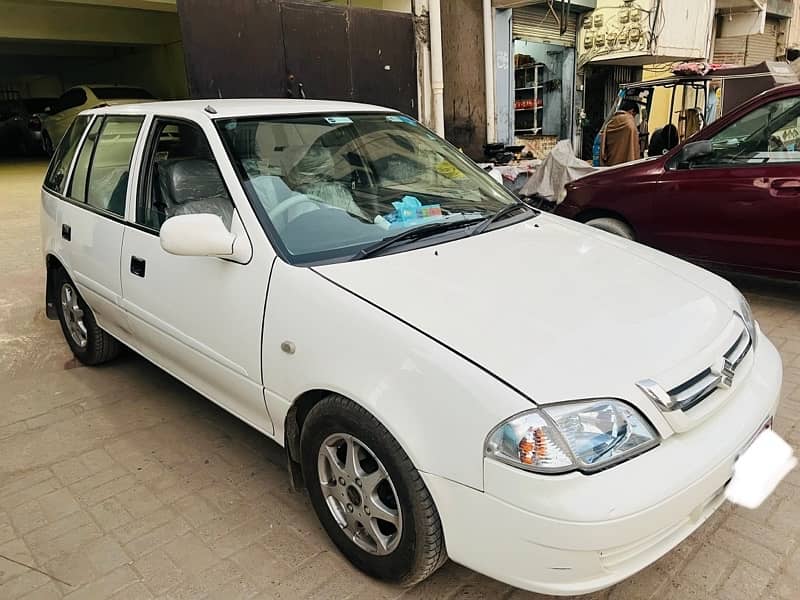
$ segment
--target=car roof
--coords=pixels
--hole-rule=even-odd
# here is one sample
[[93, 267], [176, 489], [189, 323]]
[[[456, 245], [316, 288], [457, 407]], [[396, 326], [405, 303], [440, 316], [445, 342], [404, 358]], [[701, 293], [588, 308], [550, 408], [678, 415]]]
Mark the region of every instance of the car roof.
[[354, 113], [362, 112], [375, 113], [397, 112], [396, 110], [374, 105], [337, 101], [321, 100], [273, 99], [208, 99], [204, 100], [170, 101], [145, 102], [127, 105], [117, 105], [84, 111], [85, 114], [148, 115], [189, 118], [193, 120], [253, 116], [279, 116], [284, 115]]

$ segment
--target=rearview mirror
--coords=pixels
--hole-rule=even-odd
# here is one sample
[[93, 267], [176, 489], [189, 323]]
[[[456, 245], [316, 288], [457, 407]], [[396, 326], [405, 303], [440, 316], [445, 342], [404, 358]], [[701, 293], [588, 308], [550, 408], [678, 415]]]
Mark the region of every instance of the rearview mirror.
[[713, 153], [713, 146], [711, 140], [702, 140], [688, 143], [681, 149], [679, 161], [680, 164], [689, 164], [696, 159]]
[[172, 217], [166, 220], [160, 229], [160, 242], [163, 249], [170, 254], [185, 256], [206, 256], [226, 258], [236, 261], [240, 261], [241, 244], [237, 244], [237, 236], [229, 231], [219, 216], [211, 214], [187, 214]]

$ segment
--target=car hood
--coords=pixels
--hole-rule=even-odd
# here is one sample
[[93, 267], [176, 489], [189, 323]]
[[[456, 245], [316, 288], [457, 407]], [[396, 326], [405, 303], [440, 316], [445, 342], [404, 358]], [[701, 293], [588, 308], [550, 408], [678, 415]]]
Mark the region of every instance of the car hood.
[[535, 218], [473, 237], [367, 260], [315, 267], [316, 272], [433, 338], [495, 375], [535, 402], [543, 404], [578, 398], [631, 395], [636, 381], [693, 363], [731, 322], [735, 293], [731, 285], [689, 264], [626, 240], [544, 213]]

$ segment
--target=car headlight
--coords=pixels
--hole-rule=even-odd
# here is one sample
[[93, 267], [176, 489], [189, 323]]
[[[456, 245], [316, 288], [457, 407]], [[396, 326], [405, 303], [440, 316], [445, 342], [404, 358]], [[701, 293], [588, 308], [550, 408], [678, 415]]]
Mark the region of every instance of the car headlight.
[[634, 408], [616, 399], [597, 399], [546, 406], [517, 415], [496, 427], [488, 436], [485, 451], [486, 456], [523, 469], [541, 473], [561, 473], [575, 470], [589, 472], [603, 469], [628, 459], [657, 445], [660, 438], [644, 417]]
[[737, 312], [742, 319], [750, 337], [754, 350], [757, 343], [757, 329], [756, 322], [752, 314], [750, 305], [743, 295], [740, 292], [739, 297], [739, 307]]

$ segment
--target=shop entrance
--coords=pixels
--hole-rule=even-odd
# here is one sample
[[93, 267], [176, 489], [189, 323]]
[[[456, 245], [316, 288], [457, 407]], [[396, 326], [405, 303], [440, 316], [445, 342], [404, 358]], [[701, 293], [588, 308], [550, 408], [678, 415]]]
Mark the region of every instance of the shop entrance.
[[520, 40], [514, 40], [515, 77], [514, 86], [515, 136], [550, 136], [560, 139], [570, 138], [572, 120], [570, 114], [572, 98], [575, 52], [574, 48], [557, 45]]

